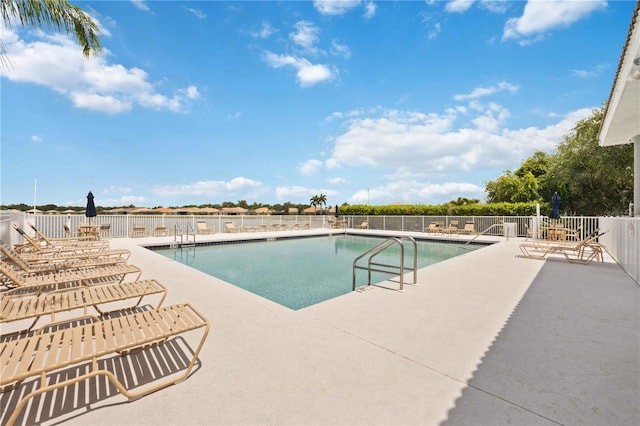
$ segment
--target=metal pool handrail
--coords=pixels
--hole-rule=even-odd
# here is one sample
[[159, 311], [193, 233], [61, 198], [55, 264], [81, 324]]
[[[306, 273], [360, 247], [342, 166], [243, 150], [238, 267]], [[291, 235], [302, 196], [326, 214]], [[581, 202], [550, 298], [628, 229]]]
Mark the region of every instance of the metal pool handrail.
[[498, 224], [494, 224], [487, 228], [483, 231], [478, 234], [477, 234], [471, 239], [467, 241], [466, 241], [464, 245], [470, 244], [473, 241], [480, 236], [485, 234], [490, 230], [495, 227], [500, 227], [500, 226], [504, 228], [504, 223], [496, 223]]
[[[403, 291], [405, 269], [413, 270], [413, 284], [417, 283], [417, 243], [413, 237], [390, 237], [365, 252], [356, 258], [353, 263], [353, 285], [352, 290], [355, 291], [356, 287], [356, 269], [368, 270], [368, 286], [371, 285], [371, 271], [395, 275], [395, 272], [384, 269], [371, 268], [375, 266], [390, 268], [398, 268], [400, 281], [400, 291]], [[382, 252], [396, 244], [400, 245], [400, 266], [372, 262], [373, 258]], [[414, 249], [413, 258], [413, 268], [405, 268], [404, 264], [404, 247], [403, 240], [411, 240]], [[357, 265], [358, 261], [369, 254], [367, 267]]]

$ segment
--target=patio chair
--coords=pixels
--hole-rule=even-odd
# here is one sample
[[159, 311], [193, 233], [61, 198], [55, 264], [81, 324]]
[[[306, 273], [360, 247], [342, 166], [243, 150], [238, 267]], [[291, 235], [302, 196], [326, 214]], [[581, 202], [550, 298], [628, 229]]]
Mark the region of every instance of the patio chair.
[[209, 234], [215, 234], [216, 232], [215, 228], [208, 228], [206, 221], [202, 220], [198, 220], [196, 223], [196, 230], [198, 234], [204, 234], [202, 235]]
[[[101, 320], [96, 317], [94, 322], [58, 329], [0, 343], [0, 389], [4, 391], [15, 388], [26, 379], [41, 378], [40, 386], [34, 390], [25, 394], [20, 394], [16, 407], [5, 422], [10, 425], [14, 424], [29, 401], [34, 397], [98, 376], [105, 376], [123, 395], [131, 400], [146, 395], [183, 380], [191, 373], [210, 329], [209, 321], [190, 304], [179, 304]], [[188, 365], [178, 374], [173, 374], [154, 385], [142, 387], [136, 391], [129, 390], [118, 378], [117, 373], [100, 366], [109, 364], [98, 363], [98, 359], [109, 355], [126, 354], [134, 350], [165, 343], [169, 339], [195, 330], [202, 330], [202, 335]], [[91, 371], [77, 376], [59, 376], [57, 380], [47, 381], [47, 375], [63, 368], [86, 364]], [[132, 372], [126, 377], [132, 377], [136, 375]]]
[[50, 321], [55, 321], [55, 314], [80, 309], [84, 310], [83, 315], [88, 315], [88, 309], [92, 307], [100, 316], [106, 312], [98, 306], [136, 298], [139, 300], [132, 307], [124, 308], [120, 305], [117, 310], [137, 308], [146, 296], [162, 294], [161, 298], [156, 307], [162, 306], [168, 290], [155, 280], [151, 279], [121, 283], [112, 283], [87, 287], [75, 287], [43, 293], [36, 288], [25, 289], [19, 288], [0, 293], [0, 323], [18, 322], [24, 320], [33, 319], [32, 325], [24, 329], [8, 333], [2, 329], [2, 335], [13, 334], [19, 334], [30, 331], [42, 316], [50, 315]]
[[234, 223], [232, 222], [225, 222], [225, 228], [227, 232], [231, 233], [235, 233], [243, 231], [239, 228], [236, 228]]
[[63, 223], [63, 228], [65, 236], [65, 238], [72, 238], [72, 232], [69, 226], [65, 223], [64, 225]]
[[478, 233], [476, 229], [475, 230], [475, 225], [473, 221], [467, 221], [463, 229], [459, 230], [459, 233], [463, 234], [467, 234], [471, 235], [476, 234]]
[[145, 237], [148, 235], [145, 227], [143, 226], [134, 226], [131, 231], [129, 235], [129, 237]]
[[38, 251], [43, 248], [43, 243], [37, 240], [38, 239], [33, 238], [26, 233], [21, 227], [14, 223], [12, 226], [20, 235], [26, 242], [26, 243], [14, 246], [17, 251], [28, 250], [30, 249]]
[[142, 273], [140, 269], [132, 265], [121, 264], [77, 270], [61, 271], [32, 275], [22, 274], [8, 263], [4, 261], [0, 260], [0, 273], [3, 275], [1, 284], [9, 288], [19, 287], [23, 288], [32, 287], [38, 287], [44, 290], [50, 287], [56, 289], [82, 285], [88, 286], [88, 285], [111, 282], [123, 282], [126, 277], [131, 274], [138, 274], [133, 280], [138, 280]]
[[102, 237], [109, 237], [111, 232], [111, 224], [109, 223], [104, 223], [99, 225], [99, 235]]
[[425, 229], [424, 227], [424, 232], [429, 233], [440, 233], [441, 231], [441, 227], [439, 222], [431, 222]]
[[441, 233], [455, 234], [457, 234], [461, 231], [458, 227], [459, 220], [451, 220], [448, 226], [442, 229]]
[[525, 224], [525, 234], [526, 232], [525, 240], [529, 241], [527, 240], [533, 239], [533, 231], [529, 225], [530, 224]]
[[369, 229], [369, 225], [368, 220], [366, 220], [360, 223], [360, 224], [355, 226], [355, 228], [362, 229]]
[[156, 226], [153, 230], [151, 234], [153, 236], [165, 236], [169, 235], [169, 231], [167, 227], [165, 226]]

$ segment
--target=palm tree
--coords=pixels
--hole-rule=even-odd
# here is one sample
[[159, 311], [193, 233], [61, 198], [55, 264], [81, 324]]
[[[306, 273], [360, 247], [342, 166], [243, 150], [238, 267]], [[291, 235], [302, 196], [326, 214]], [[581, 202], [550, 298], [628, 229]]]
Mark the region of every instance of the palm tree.
[[311, 206], [315, 207], [317, 210], [317, 206], [321, 206], [321, 207], [325, 206], [327, 202], [327, 198], [325, 194], [320, 193], [319, 195], [315, 195], [310, 198], [310, 200]]
[[321, 207], [322, 207], [326, 206], [327, 200], [327, 196], [324, 194], [320, 193], [317, 197], [318, 197], [317, 200]]
[[[42, 29], [53, 29], [74, 35], [78, 43], [82, 48], [83, 54], [87, 59], [91, 54], [96, 55], [103, 49], [98, 38], [102, 33], [98, 25], [88, 14], [78, 7], [71, 4], [66, 0], [0, 0], [0, 10], [4, 24], [8, 27], [18, 24], [24, 27], [34, 27]], [[1, 62], [5, 62], [5, 51], [0, 38], [0, 50]]]
[[317, 195], [315, 195], [310, 198], [310, 202], [311, 206], [312, 206], [316, 209], [318, 208], [316, 207], [320, 204], [319, 200], [319, 196]]

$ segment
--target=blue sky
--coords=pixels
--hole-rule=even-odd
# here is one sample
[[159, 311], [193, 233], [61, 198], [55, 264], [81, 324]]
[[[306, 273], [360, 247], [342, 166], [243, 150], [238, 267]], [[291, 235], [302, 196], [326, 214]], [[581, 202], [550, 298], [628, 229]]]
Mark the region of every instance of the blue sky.
[[3, 25], [0, 33], [10, 65], [1, 66], [1, 203], [33, 203], [35, 191], [37, 204], [84, 205], [90, 189], [98, 205], [148, 207], [245, 201], [264, 203], [308, 203], [311, 196], [324, 193], [329, 204], [438, 204], [461, 197], [485, 199], [484, 184], [515, 167], [537, 150], [551, 152], [576, 123], [607, 101], [635, 4], [631, 1], [353, 1], [214, 1], [108, 1], [74, 2], [98, 21], [103, 31], [104, 54], [86, 61], [72, 38], [56, 33]]

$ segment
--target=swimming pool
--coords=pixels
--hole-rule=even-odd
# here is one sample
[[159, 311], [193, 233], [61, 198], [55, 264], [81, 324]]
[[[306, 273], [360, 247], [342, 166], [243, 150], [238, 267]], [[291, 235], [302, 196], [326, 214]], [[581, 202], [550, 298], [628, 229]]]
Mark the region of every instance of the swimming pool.
[[[190, 248], [157, 250], [158, 253], [287, 307], [296, 310], [351, 292], [353, 281], [353, 259], [384, 240], [380, 238], [345, 235], [335, 236], [285, 239], [272, 241], [249, 242], [240, 244], [222, 244]], [[467, 252], [478, 247], [422, 241], [417, 241], [418, 269]], [[399, 247], [396, 246], [376, 257], [376, 262], [399, 265]], [[413, 246], [405, 243], [405, 268], [413, 265]], [[372, 273], [372, 283], [378, 283], [391, 278], [388, 274]], [[367, 284], [367, 271], [357, 271], [357, 286]]]

